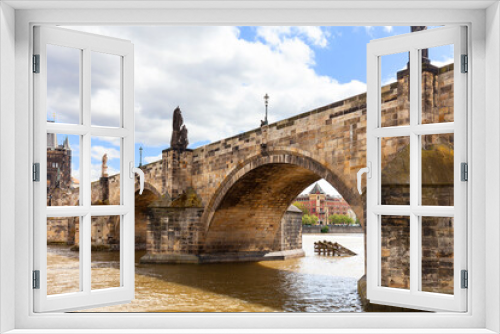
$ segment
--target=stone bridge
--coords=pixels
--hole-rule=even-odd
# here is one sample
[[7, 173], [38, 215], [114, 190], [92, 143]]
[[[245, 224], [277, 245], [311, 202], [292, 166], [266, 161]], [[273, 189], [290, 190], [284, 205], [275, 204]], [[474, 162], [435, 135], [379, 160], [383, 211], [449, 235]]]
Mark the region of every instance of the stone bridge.
[[[366, 94], [361, 94], [305, 113], [194, 149], [167, 149], [162, 152], [162, 159], [141, 167], [145, 174], [145, 189], [142, 196], [136, 195], [136, 244], [147, 249], [147, 254], [141, 260], [145, 262], [203, 262], [262, 258], [262, 256], [294, 256], [293, 250], [300, 249], [301, 224], [292, 213], [287, 213], [289, 206], [300, 192], [312, 183], [322, 178], [334, 186], [350, 205], [365, 227], [365, 200], [356, 192], [356, 172], [366, 165]], [[453, 121], [453, 64], [439, 68], [423, 63], [422, 117], [425, 122]], [[382, 178], [384, 203], [393, 204], [407, 200], [409, 184], [408, 163], [409, 159], [408, 138], [385, 138], [382, 143]], [[408, 70], [401, 70], [397, 76], [397, 81], [382, 88], [382, 126], [409, 124]], [[430, 149], [422, 156], [428, 166], [448, 166], [453, 156], [453, 135], [441, 135], [424, 138], [423, 150]], [[92, 202], [98, 204], [112, 204], [118, 201], [120, 174], [104, 178], [92, 184]], [[423, 189], [439, 189], [444, 195], [434, 201], [442, 201], [448, 198], [454, 171], [451, 167], [451, 178], [444, 172], [440, 179], [424, 176]], [[401, 236], [401, 223], [395, 219], [393, 233], [389, 231], [388, 238]], [[400, 237], [400, 244], [406, 240]]]

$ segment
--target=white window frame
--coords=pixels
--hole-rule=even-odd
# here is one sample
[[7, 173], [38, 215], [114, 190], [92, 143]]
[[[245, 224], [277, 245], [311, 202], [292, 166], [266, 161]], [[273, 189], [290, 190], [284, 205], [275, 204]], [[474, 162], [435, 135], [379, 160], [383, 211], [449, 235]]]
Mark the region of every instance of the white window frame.
[[[34, 217], [33, 221], [34, 241], [34, 270], [39, 270], [40, 276], [39, 289], [34, 290], [34, 312], [45, 312], [63, 310], [76, 310], [121, 303], [127, 303], [134, 299], [135, 266], [134, 243], [135, 216], [134, 197], [134, 175], [132, 169], [134, 164], [134, 45], [129, 41], [50, 26], [35, 26], [34, 31], [34, 53], [39, 55], [39, 73], [33, 74], [34, 94], [34, 162], [39, 163], [40, 169], [39, 182], [33, 183]], [[72, 48], [80, 51], [80, 115], [78, 124], [48, 123], [45, 111], [47, 107], [47, 45], [55, 45]], [[79, 291], [70, 293], [47, 295], [47, 229], [46, 220], [50, 217], [80, 217], [79, 250]], [[82, 185], [79, 189], [79, 206], [47, 206], [47, 165], [47, 133], [78, 135], [80, 142], [80, 180]], [[120, 216], [120, 286], [93, 290], [91, 286], [91, 218], [101, 216]], [[118, 57], [120, 62], [120, 94], [119, 127], [92, 126], [91, 85], [91, 69], [92, 55], [95, 51]], [[91, 204], [91, 138], [104, 135], [119, 139], [120, 143], [120, 186], [120, 203], [116, 205], [105, 205], [95, 206]]]
[[[171, 328], [163, 332], [177, 332], [174, 328], [216, 329], [211, 332], [237, 332], [236, 328], [254, 328], [254, 332], [294, 332], [283, 328], [301, 328], [297, 332], [346, 332], [341, 329], [352, 328], [349, 333], [394, 333], [416, 332], [412, 328], [420, 328], [419, 332], [446, 333], [490, 333], [500, 331], [499, 273], [500, 269], [499, 253], [500, 231], [497, 223], [500, 218], [499, 132], [500, 84], [500, 13], [497, 2], [449, 2], [445, 1], [423, 2], [412, 1], [398, 2], [370, 1], [370, 8], [362, 8], [367, 2], [314, 2], [300, 1], [289, 3], [277, 1], [271, 2], [223, 3], [214, 1], [182, 5], [177, 2], [150, 3], [126, 2], [121, 4], [145, 9], [102, 10], [102, 7], [118, 5], [105, 1], [84, 1], [73, 4], [57, 2], [26, 2], [8, 1], [1, 4], [0, 28], [0, 41], [1, 45], [0, 64], [2, 72], [0, 91], [1, 96], [0, 155], [1, 209], [0, 287], [2, 295], [0, 310], [3, 331], [16, 328], [15, 333], [34, 333], [38, 329], [62, 329], [63, 333], [76, 332], [70, 329], [81, 328], [93, 329], [95, 333], [113, 329], [127, 329], [128, 334], [135, 332], [130, 328], [152, 329]], [[31, 279], [32, 260], [26, 261], [30, 257], [32, 210], [32, 202], [25, 200], [33, 192], [30, 179], [32, 148], [32, 112], [30, 64], [32, 37], [30, 32], [34, 24], [97, 25], [109, 24], [129, 25], [140, 24], [227, 25], [407, 25], [466, 24], [469, 28], [469, 70], [469, 131], [472, 135], [468, 144], [470, 153], [469, 220], [475, 228], [469, 230], [469, 253], [470, 287], [468, 291], [469, 311], [465, 313], [404, 314], [129, 314], [33, 314]], [[75, 7], [58, 10], [40, 10], [54, 5]], [[4, 173], [14, 171], [10, 164], [15, 155], [15, 178]], [[9, 126], [15, 129], [15, 145], [10, 137]], [[14, 11], [9, 5], [36, 9]], [[7, 198], [11, 193], [7, 190], [16, 188], [15, 200]], [[15, 212], [3, 210], [9, 205], [15, 205]], [[5, 219], [15, 221], [15, 226], [5, 223]], [[11, 116], [15, 106], [15, 121]], [[152, 9], [146, 6], [165, 7]], [[10, 68], [15, 65], [15, 75]], [[15, 92], [15, 100], [9, 94]]]
[[[448, 26], [406, 35], [402, 35], [371, 41], [367, 48], [367, 159], [371, 177], [367, 181], [367, 296], [373, 303], [429, 310], [443, 310], [463, 312], [467, 309], [466, 301], [467, 290], [462, 288], [460, 279], [461, 271], [467, 269], [466, 229], [467, 223], [467, 182], [461, 181], [461, 163], [467, 163], [467, 133], [466, 129], [467, 101], [466, 73], [462, 73], [460, 69], [461, 55], [466, 54], [466, 28], [462, 26]], [[420, 50], [452, 44], [455, 68], [454, 75], [454, 122], [426, 124], [421, 123], [421, 79], [422, 67]], [[425, 217], [454, 217], [453, 231], [454, 249], [454, 285], [453, 294], [449, 294], [425, 292], [421, 290], [422, 279], [421, 254], [422, 250], [421, 219]], [[421, 202], [422, 177], [421, 136], [428, 134], [449, 134], [454, 133], [454, 206], [424, 206]], [[410, 240], [410, 284], [409, 289], [392, 288], [381, 286], [381, 222], [384, 215], [403, 215], [409, 218]], [[381, 123], [382, 116], [381, 103], [381, 57], [397, 53], [410, 54], [410, 125], [384, 127]], [[381, 139], [389, 137], [407, 137], [410, 142], [410, 175], [410, 198], [409, 205], [382, 205]]]

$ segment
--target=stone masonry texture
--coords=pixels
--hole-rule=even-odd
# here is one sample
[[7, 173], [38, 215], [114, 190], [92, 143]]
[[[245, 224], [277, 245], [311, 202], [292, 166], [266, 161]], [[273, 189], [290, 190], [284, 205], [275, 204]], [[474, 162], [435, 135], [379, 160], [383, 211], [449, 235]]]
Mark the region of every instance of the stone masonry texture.
[[[182, 254], [189, 255], [255, 252], [269, 252], [282, 248], [301, 247], [298, 236], [302, 231], [290, 216], [283, 222], [288, 207], [302, 190], [315, 181], [324, 178], [336, 188], [350, 205], [365, 229], [365, 199], [356, 192], [356, 173], [366, 165], [366, 94], [361, 94], [265, 126], [191, 150], [163, 150], [162, 160], [141, 166], [146, 176], [145, 197], [136, 195], [136, 242], [139, 248], [146, 248], [149, 254]], [[422, 136], [422, 202], [428, 205], [453, 205], [453, 134]], [[424, 277], [423, 288], [448, 293], [453, 283], [453, 222], [446, 218], [426, 219], [422, 220], [423, 245], [422, 268]], [[382, 172], [382, 201], [386, 204], [407, 204], [409, 200], [409, 137], [384, 138], [381, 142]], [[407, 288], [409, 283], [408, 255], [409, 233], [404, 217], [386, 217], [383, 224], [382, 259], [383, 263], [382, 282], [388, 286]], [[453, 64], [438, 68], [426, 63], [422, 74], [422, 123], [453, 122]], [[381, 126], [409, 125], [409, 70], [401, 70], [397, 76], [397, 81], [381, 88]], [[120, 202], [120, 175], [113, 175], [92, 183], [92, 203], [96, 205], [116, 204]], [[58, 196], [55, 189], [51, 202], [61, 206], [66, 201], [78, 202], [78, 192], [59, 191]], [[101, 230], [111, 235], [100, 237], [99, 242], [116, 242], [112, 224], [103, 221]], [[193, 199], [188, 202], [178, 198]]]

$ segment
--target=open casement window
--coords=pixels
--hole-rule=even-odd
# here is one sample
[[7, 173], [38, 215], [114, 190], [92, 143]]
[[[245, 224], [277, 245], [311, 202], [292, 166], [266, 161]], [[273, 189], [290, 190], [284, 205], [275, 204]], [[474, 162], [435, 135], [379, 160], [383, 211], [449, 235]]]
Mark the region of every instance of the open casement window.
[[[111, 304], [130, 302], [134, 297], [134, 124], [133, 103], [133, 44], [128, 41], [57, 28], [40, 26], [34, 28], [34, 60], [33, 67], [34, 97], [34, 182], [34, 235], [34, 312], [79, 310]], [[119, 251], [119, 268], [106, 268], [93, 251], [102, 244], [102, 229], [107, 229], [114, 239], [106, 242]], [[68, 240], [73, 240], [69, 260], [64, 262], [57, 258], [57, 254], [49, 253], [47, 244], [63, 243], [68, 247]]]
[[[367, 48], [367, 158], [369, 171], [367, 181], [367, 297], [373, 303], [425, 310], [466, 311], [467, 290], [462, 287], [462, 276], [467, 268], [467, 183], [462, 177], [467, 161], [466, 114], [467, 106], [465, 57], [466, 51], [466, 28], [457, 26], [439, 28], [371, 41]], [[449, 51], [450, 57], [440, 62], [429, 59], [443, 48]], [[404, 65], [394, 65], [393, 60], [403, 56]], [[388, 80], [387, 70], [392, 68], [394, 76]]]

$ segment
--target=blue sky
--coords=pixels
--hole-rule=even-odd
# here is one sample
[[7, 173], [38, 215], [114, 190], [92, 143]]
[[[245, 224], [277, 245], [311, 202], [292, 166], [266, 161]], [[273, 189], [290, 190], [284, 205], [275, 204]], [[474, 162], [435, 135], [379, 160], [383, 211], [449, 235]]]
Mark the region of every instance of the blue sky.
[[[175, 107], [180, 106], [189, 132], [190, 149], [258, 127], [264, 114], [263, 95], [269, 93], [269, 121], [274, 122], [366, 91], [366, 46], [369, 40], [410, 33], [410, 26], [378, 27], [153, 27], [104, 27], [67, 27], [74, 29], [130, 40], [135, 46], [135, 78], [136, 164], [139, 164], [139, 147], [143, 147], [143, 164], [158, 160], [163, 149], [168, 148], [170, 142], [172, 114]], [[92, 112], [93, 124], [112, 125], [116, 114], [116, 62], [96, 55], [93, 65], [92, 102], [98, 109]], [[56, 116], [56, 122], [77, 122], [74, 118], [64, 116], [75, 103], [70, 91], [76, 91], [75, 86], [53, 87], [54, 94], [49, 97], [48, 117]], [[399, 54], [386, 61], [382, 60], [382, 79], [384, 83], [394, 80], [397, 71], [406, 66], [408, 54]], [[96, 158], [106, 147], [113, 152], [119, 148], [112, 141], [93, 139], [93, 176], [100, 170], [100, 160]], [[71, 75], [77, 76], [77, 58], [75, 63], [62, 67], [54, 67], [54, 79], [62, 76], [70, 83]], [[443, 64], [449, 62], [450, 47], [431, 50], [431, 58]], [[110, 172], [119, 170], [119, 158], [110, 158], [109, 162]], [[331, 187], [322, 183], [325, 191], [334, 193]], [[75, 144], [70, 136], [70, 145]]]

